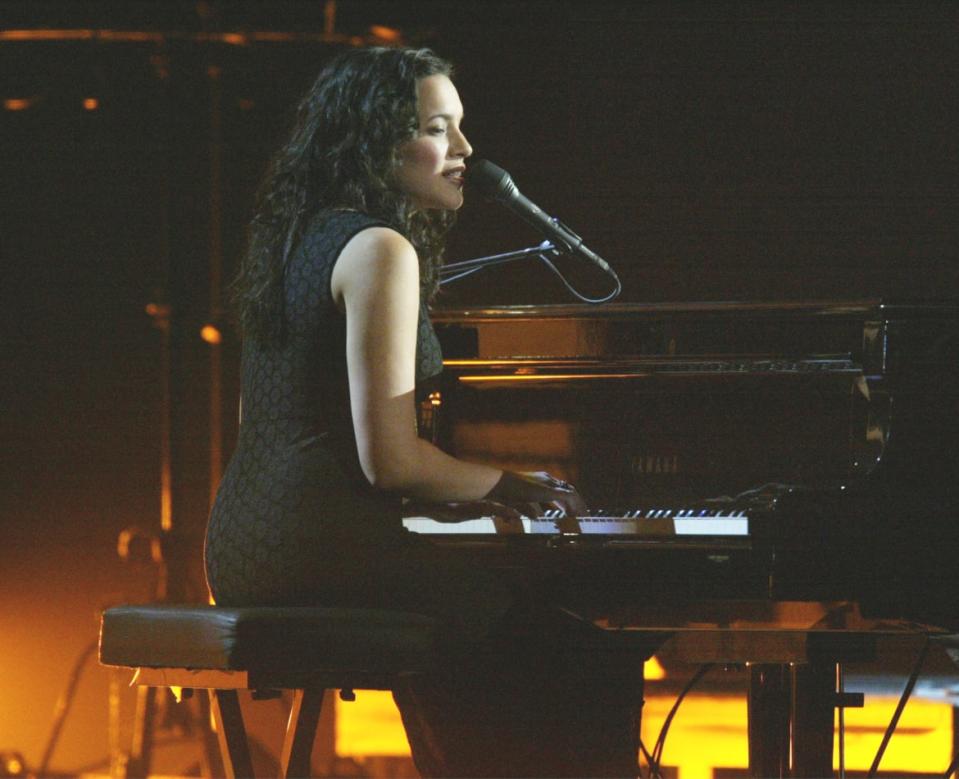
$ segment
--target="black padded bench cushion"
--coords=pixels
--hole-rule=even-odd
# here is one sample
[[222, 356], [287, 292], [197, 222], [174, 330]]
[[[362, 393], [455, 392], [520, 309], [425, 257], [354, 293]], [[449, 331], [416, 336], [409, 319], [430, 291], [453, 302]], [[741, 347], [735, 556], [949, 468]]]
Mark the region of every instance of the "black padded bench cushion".
[[376, 673], [416, 672], [428, 668], [434, 644], [436, 620], [420, 614], [368, 609], [294, 607], [272, 608], [235, 608], [195, 605], [132, 605], [110, 608], [103, 613], [100, 637], [100, 662], [106, 665], [132, 667], [202, 669], [206, 670], [337, 671], [348, 669]]

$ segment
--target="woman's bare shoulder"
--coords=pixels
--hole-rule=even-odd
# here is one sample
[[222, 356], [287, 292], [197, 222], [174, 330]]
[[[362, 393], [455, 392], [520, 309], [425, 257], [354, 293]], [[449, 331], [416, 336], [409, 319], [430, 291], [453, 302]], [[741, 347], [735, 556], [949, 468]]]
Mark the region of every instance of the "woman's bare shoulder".
[[403, 279], [418, 284], [419, 268], [416, 252], [410, 241], [394, 229], [383, 226], [373, 226], [360, 231], [352, 237], [344, 247], [335, 264], [331, 280], [331, 290], [336, 301], [340, 302], [345, 291], [351, 287], [358, 285], [366, 287], [377, 282], [388, 283], [392, 280]]
[[409, 240], [397, 231], [387, 226], [372, 226], [360, 231], [349, 240], [341, 252], [338, 262], [378, 264], [416, 260], [415, 250]]

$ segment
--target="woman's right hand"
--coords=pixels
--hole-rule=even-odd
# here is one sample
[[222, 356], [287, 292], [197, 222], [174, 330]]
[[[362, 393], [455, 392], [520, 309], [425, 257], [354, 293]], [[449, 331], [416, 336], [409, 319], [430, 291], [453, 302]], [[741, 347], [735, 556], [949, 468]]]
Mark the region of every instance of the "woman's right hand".
[[523, 472], [503, 471], [501, 478], [487, 494], [484, 499], [507, 505], [519, 509], [530, 516], [540, 516], [547, 506], [561, 510], [569, 517], [577, 517], [587, 512], [586, 503], [573, 486], [542, 471], [532, 472]]

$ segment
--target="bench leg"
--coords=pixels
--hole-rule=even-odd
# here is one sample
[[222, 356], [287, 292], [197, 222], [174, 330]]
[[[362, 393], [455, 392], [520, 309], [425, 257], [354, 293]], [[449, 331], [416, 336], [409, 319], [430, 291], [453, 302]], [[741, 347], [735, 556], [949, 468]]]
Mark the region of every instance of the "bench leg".
[[203, 750], [202, 755], [203, 761], [201, 771], [201, 775], [205, 777], [220, 777], [225, 776], [225, 770], [223, 766], [220, 748], [218, 731], [212, 726], [211, 695], [197, 695], [194, 700], [197, 706], [199, 719], [202, 724], [201, 729]]
[[309, 777], [311, 769], [311, 754], [324, 697], [324, 689], [316, 689], [300, 690], [295, 690], [284, 742], [281, 760], [281, 776], [285, 779], [296, 777]]
[[149, 774], [151, 764], [153, 740], [154, 720], [158, 690], [152, 687], [138, 687], [136, 691], [136, 698], [131, 749], [126, 761], [124, 776], [128, 779], [145, 779]]
[[242, 715], [236, 690], [215, 690], [210, 690], [211, 711], [217, 731], [224, 771], [226, 779], [249, 779], [254, 776]]

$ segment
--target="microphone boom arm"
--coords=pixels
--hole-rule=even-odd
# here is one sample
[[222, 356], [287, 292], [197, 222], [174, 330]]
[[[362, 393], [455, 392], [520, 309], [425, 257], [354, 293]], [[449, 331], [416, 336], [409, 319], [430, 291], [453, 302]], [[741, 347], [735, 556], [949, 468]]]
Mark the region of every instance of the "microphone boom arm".
[[439, 270], [441, 284], [449, 282], [468, 274], [484, 268], [530, 257], [539, 256], [545, 253], [559, 254], [558, 250], [548, 239], [537, 246], [504, 253], [461, 261], [444, 265]]
[[557, 275], [570, 293], [583, 302], [591, 304], [605, 303], [616, 298], [622, 290], [620, 281], [616, 273], [607, 265], [605, 269], [614, 280], [616, 286], [612, 292], [601, 298], [588, 298], [575, 289], [566, 279], [562, 273], [549, 258], [559, 256], [564, 252], [548, 240], [544, 240], [540, 245], [519, 250], [461, 261], [443, 266], [439, 269], [440, 282], [441, 286], [463, 278], [484, 268], [530, 257], [538, 257]]

